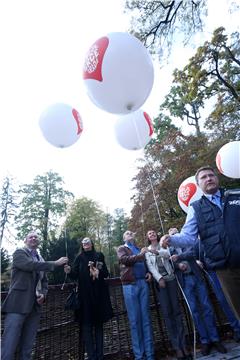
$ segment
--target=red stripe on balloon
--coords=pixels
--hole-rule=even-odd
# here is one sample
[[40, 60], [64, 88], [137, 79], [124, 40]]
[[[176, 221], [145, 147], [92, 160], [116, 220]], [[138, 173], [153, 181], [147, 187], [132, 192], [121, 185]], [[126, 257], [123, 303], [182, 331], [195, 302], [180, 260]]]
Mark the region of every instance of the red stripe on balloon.
[[79, 135], [83, 130], [82, 123], [80, 115], [77, 110], [73, 109], [72, 108], [72, 113], [77, 125], [77, 135]]
[[149, 135], [150, 137], [153, 133], [153, 126], [150, 116], [145, 112], [143, 112], [143, 114], [148, 124], [149, 128]]
[[103, 37], [99, 39], [91, 46], [91, 47], [87, 54], [86, 59], [84, 64], [83, 75], [83, 79], [91, 79], [99, 81], [103, 81], [102, 72], [102, 67], [103, 59], [109, 43], [109, 39], [107, 37]]
[[220, 153], [217, 153], [216, 160], [216, 164], [219, 170], [223, 175], [224, 173], [224, 172], [221, 165], [221, 157]]

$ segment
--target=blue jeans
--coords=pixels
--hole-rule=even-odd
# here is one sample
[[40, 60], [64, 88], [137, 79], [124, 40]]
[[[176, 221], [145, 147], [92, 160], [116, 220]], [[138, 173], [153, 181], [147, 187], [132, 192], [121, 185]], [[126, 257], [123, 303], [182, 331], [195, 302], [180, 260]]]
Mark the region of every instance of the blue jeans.
[[220, 304], [222, 309], [226, 316], [230, 324], [230, 325], [236, 334], [240, 335], [240, 322], [236, 317], [224, 294], [220, 283], [216, 273], [215, 271], [208, 271], [208, 275], [213, 289], [216, 296]]
[[193, 317], [194, 323], [198, 332], [200, 336], [200, 342], [205, 344], [216, 341], [219, 341], [219, 336], [217, 330], [214, 312], [210, 301], [205, 283], [194, 275], [184, 275], [184, 284], [183, 288], [184, 292], [189, 304]]
[[147, 360], [154, 360], [154, 347], [152, 331], [150, 312], [149, 303], [149, 287], [145, 280], [146, 279], [139, 279], [133, 284], [127, 285], [123, 285], [123, 293], [128, 316], [131, 333], [132, 344], [135, 360], [140, 360], [144, 359], [144, 353]]

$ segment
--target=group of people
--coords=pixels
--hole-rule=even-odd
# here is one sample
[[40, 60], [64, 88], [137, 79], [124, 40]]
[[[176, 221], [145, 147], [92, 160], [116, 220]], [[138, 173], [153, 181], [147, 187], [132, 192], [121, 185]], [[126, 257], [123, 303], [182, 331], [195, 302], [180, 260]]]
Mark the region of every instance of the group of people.
[[[169, 229], [169, 234], [162, 236], [159, 242], [157, 234], [154, 230], [149, 230], [147, 234], [148, 247], [140, 249], [135, 244], [134, 233], [126, 231], [124, 235], [125, 244], [118, 249], [118, 253], [124, 297], [129, 319], [135, 360], [145, 359], [153, 359], [153, 354], [148, 345], [152, 340], [149, 310], [141, 311], [148, 301], [143, 296], [148, 290], [144, 283], [153, 277], [157, 286], [159, 302], [165, 322], [169, 337], [178, 359], [188, 359], [193, 358], [186, 346], [181, 310], [177, 293], [181, 289], [193, 319], [194, 325], [198, 332], [201, 345], [202, 356], [208, 355], [213, 347], [221, 353], [227, 353], [226, 349], [220, 340], [216, 325], [214, 312], [209, 298], [203, 271], [203, 267], [221, 305], [234, 331], [234, 339], [240, 342], [240, 303], [239, 299], [240, 277], [240, 190], [225, 191], [219, 188], [218, 178], [213, 168], [207, 166], [199, 169], [196, 174], [196, 181], [204, 194], [199, 201], [193, 202], [189, 209], [185, 223], [180, 233], [176, 228]], [[132, 308], [133, 301], [136, 306]]]
[[[221, 353], [227, 353], [226, 349], [219, 339], [214, 313], [208, 294], [205, 281], [207, 277], [233, 329], [235, 341], [240, 341], [240, 303], [239, 299], [240, 277], [240, 191], [224, 191], [219, 189], [218, 178], [213, 169], [207, 166], [199, 169], [196, 174], [196, 180], [204, 195], [190, 206], [184, 226], [180, 232], [175, 228], [169, 229], [169, 234], [159, 238], [155, 230], [148, 230], [146, 237], [148, 246], [139, 249], [135, 241], [135, 233], [127, 229], [123, 235], [124, 244], [117, 249], [124, 300], [129, 321], [133, 351], [135, 360], [155, 360], [153, 335], [150, 308], [150, 294], [149, 282], [153, 280], [156, 287], [160, 307], [170, 341], [178, 359], [193, 359], [186, 342], [183, 315], [179, 293], [181, 291], [189, 309], [200, 340], [202, 355], [208, 355], [213, 347]], [[103, 360], [103, 324], [112, 318], [113, 314], [108, 287], [105, 280], [109, 275], [103, 253], [95, 251], [91, 238], [84, 238], [81, 243], [81, 250], [71, 267], [68, 263], [68, 259], [63, 257], [55, 261], [44, 261], [37, 250], [39, 240], [36, 233], [32, 232], [25, 238], [25, 248], [16, 250], [13, 255], [11, 285], [1, 310], [5, 312], [4, 331], [2, 342], [2, 360], [13, 360], [18, 345], [20, 360], [31, 360], [31, 354], [40, 320], [40, 309], [46, 298], [47, 284], [46, 271], [53, 271], [55, 267], [63, 265], [65, 273], [77, 282], [80, 307], [75, 312], [75, 317], [81, 326], [88, 360]]]
[[62, 257], [55, 261], [44, 261], [37, 249], [39, 244], [39, 238], [36, 232], [32, 232], [27, 235], [24, 248], [16, 250], [13, 255], [11, 283], [7, 296], [2, 305], [2, 310], [5, 314], [4, 327], [4, 331], [2, 339], [1, 356], [1, 360], [14, 360], [17, 349], [18, 347], [19, 360], [30, 360], [40, 321], [41, 305], [45, 302], [47, 293], [47, 280], [46, 271], [52, 271], [58, 266], [64, 266], [64, 270], [77, 284], [79, 309], [75, 309], [75, 320], [79, 322], [82, 332], [86, 351], [88, 355], [88, 360], [103, 360], [103, 324], [113, 317], [113, 312], [108, 287], [105, 281], [109, 274], [105, 261], [104, 256], [101, 252], [97, 252], [91, 239], [86, 237], [81, 242], [80, 251], [76, 258], [72, 267], [68, 265], [68, 257]]

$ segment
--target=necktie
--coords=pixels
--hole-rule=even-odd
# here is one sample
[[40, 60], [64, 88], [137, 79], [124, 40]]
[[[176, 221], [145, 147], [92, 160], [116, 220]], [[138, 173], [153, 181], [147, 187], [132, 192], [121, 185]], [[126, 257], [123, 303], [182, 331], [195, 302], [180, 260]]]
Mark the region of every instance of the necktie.
[[[38, 287], [41, 287], [40, 280], [39, 282], [40, 278], [40, 271], [36, 271], [36, 279], [35, 279], [36, 293], [37, 297], [39, 294]], [[38, 254], [36, 250], [37, 249], [32, 249], [31, 251], [31, 255], [33, 259], [34, 262], [36, 262], [40, 261], [39, 255]]]
[[220, 197], [216, 195], [214, 195], [213, 194], [212, 199], [211, 201], [221, 209], [221, 206]]
[[32, 251], [31, 249], [31, 254], [34, 260], [35, 261], [39, 261], [39, 256], [36, 250], [37, 249], [33, 249]]

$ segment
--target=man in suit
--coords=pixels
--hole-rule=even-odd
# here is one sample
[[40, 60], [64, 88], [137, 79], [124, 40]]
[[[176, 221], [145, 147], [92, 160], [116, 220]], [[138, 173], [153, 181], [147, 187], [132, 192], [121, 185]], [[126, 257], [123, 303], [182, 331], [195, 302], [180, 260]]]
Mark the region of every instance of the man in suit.
[[13, 255], [11, 281], [9, 291], [5, 300], [2, 305], [2, 312], [6, 313], [4, 324], [4, 331], [2, 341], [2, 347], [1, 360], [13, 360], [18, 344], [19, 346], [19, 360], [27, 360], [31, 359], [32, 348], [35, 340], [40, 320], [41, 305], [43, 304], [46, 298], [48, 282], [45, 272], [52, 271], [58, 266], [65, 265], [68, 261], [67, 257], [62, 257], [55, 261], [49, 261], [45, 262], [37, 251], [39, 243], [39, 239], [36, 232], [30, 232], [25, 239], [25, 247], [16, 250]]

